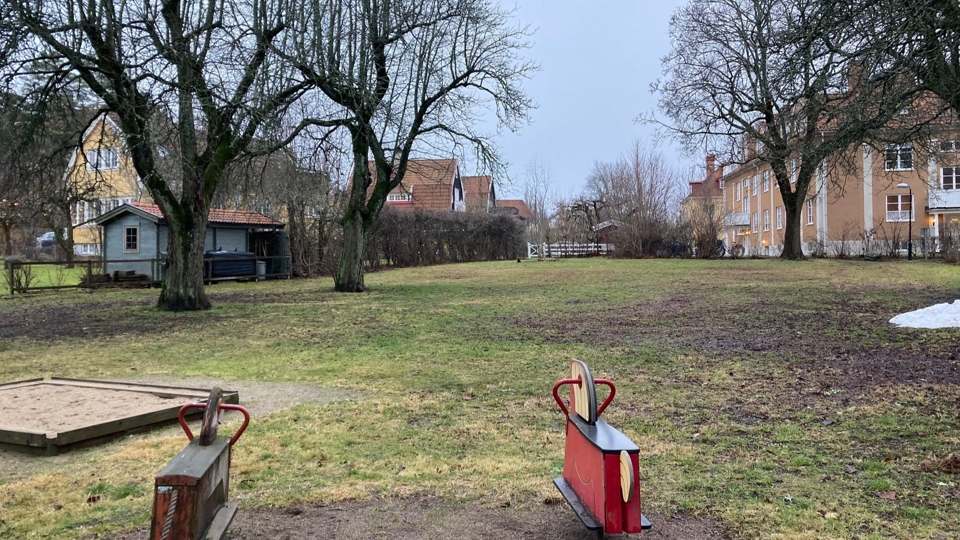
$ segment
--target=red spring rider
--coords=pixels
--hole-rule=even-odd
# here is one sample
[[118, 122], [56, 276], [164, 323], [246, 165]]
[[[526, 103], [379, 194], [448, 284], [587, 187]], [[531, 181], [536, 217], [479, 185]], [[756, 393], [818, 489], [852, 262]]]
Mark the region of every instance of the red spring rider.
[[[228, 502], [229, 474], [231, 449], [247, 427], [251, 415], [241, 406], [222, 403], [222, 395], [219, 388], [214, 388], [206, 403], [192, 403], [184, 405], [179, 412], [179, 421], [190, 442], [156, 477], [153, 517], [150, 533], [150, 540], [220, 540], [225, 538], [227, 530], [237, 510], [237, 504]], [[222, 410], [236, 410], [244, 414], [244, 423], [232, 437], [217, 436], [218, 418]], [[188, 409], [205, 409], [200, 435], [196, 439], [183, 418]]]
[[[604, 379], [594, 379], [585, 363], [578, 360], [571, 360], [571, 378], [559, 380], [553, 387], [553, 396], [567, 418], [563, 476], [554, 480], [556, 486], [586, 527], [597, 531], [600, 538], [605, 534], [637, 533], [652, 526], [641, 513], [638, 457], [639, 449], [631, 440], [599, 417], [614, 398], [617, 390], [611, 381]], [[610, 394], [598, 408], [595, 384], [607, 385]], [[562, 385], [570, 385], [569, 411], [557, 392]]]

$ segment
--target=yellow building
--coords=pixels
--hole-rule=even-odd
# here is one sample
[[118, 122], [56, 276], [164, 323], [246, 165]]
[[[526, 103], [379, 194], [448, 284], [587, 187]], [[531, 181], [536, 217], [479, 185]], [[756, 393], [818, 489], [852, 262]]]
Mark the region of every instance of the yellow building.
[[[890, 145], [878, 150], [867, 144], [851, 149], [850, 153], [820, 167], [801, 208], [801, 241], [805, 255], [858, 256], [867, 252], [904, 253], [911, 233], [915, 255], [937, 250], [944, 226], [960, 221], [960, 141], [933, 141], [928, 145]], [[722, 179], [725, 220], [725, 240], [728, 246], [741, 244], [748, 255], [777, 256], [782, 252], [786, 216], [783, 201], [770, 166], [757, 159], [751, 159], [741, 166], [727, 169]], [[792, 162], [787, 164], [795, 181], [797, 162]]]
[[92, 122], [82, 136], [81, 144], [72, 155], [63, 177], [78, 201], [73, 207], [71, 219], [73, 228], [74, 253], [78, 255], [91, 256], [101, 255], [101, 230], [94, 220], [101, 215], [125, 203], [142, 202], [151, 202], [135, 170], [122, 138], [122, 131], [114, 118], [110, 114], [102, 113]]

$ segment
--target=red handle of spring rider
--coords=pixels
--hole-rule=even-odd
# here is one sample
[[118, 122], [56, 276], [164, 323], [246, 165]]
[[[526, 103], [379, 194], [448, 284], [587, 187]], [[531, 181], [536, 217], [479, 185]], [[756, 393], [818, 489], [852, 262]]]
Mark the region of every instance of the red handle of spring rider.
[[577, 384], [578, 386], [582, 385], [582, 379], [579, 377], [575, 379], [562, 379], [557, 382], [554, 386], [552, 392], [553, 392], [553, 396], [558, 405], [563, 412], [565, 417], [569, 415], [568, 410], [559, 396], [558, 391], [560, 387], [566, 384]]
[[[558, 391], [560, 387], [566, 384], [577, 384], [578, 386], [582, 384], [582, 379], [579, 377], [575, 379], [563, 379], [558, 381], [553, 388], [553, 396], [558, 405], [566, 417], [570, 413], [559, 396]], [[594, 379], [594, 384], [603, 384], [609, 387], [610, 393], [597, 410], [597, 416], [598, 418], [612, 401], [616, 393], [616, 387], [612, 381], [605, 379]]]
[[[221, 404], [219, 410], [233, 410], [240, 411], [244, 416], [244, 420], [241, 426], [230, 440], [230, 446], [233, 446], [243, 433], [249, 424], [250, 418], [249, 412], [243, 407], [239, 405], [227, 404]], [[190, 403], [182, 405], [178, 413], [178, 420], [181, 427], [190, 441], [194, 440], [194, 436], [186, 422], [185, 417], [185, 412], [190, 409], [206, 409], [207, 403]]]

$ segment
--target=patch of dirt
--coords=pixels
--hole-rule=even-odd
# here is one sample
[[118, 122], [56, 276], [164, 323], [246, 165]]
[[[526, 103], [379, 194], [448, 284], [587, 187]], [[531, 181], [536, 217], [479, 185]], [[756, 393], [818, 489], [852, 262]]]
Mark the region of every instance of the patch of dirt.
[[[154, 305], [156, 297], [135, 299], [102, 301], [96, 300], [80, 302], [34, 302], [30, 299], [18, 298], [9, 301], [0, 314], [0, 342], [21, 338], [49, 342], [60, 342], [83, 338], [111, 337], [134, 334], [138, 335], [165, 334], [187, 323], [182, 318], [149, 316], [155, 312], [147, 312]], [[135, 313], [117, 316], [117, 308], [143, 308], [143, 315]], [[209, 324], [223, 318], [213, 313], [203, 312], [204, 323]]]
[[[746, 386], [755, 381], [782, 383], [787, 395], [781, 395], [802, 407], [824, 401], [824, 394], [834, 389], [839, 403], [870, 394], [878, 387], [901, 384], [960, 384], [960, 341], [930, 337], [929, 331], [897, 328], [887, 322], [893, 316], [888, 307], [862, 298], [862, 290], [839, 290], [831, 297], [808, 307], [747, 296], [738, 305], [724, 305], [714, 302], [707, 287], [702, 290], [686, 290], [675, 293], [660, 302], [611, 307], [594, 306], [580, 315], [566, 313], [559, 316], [535, 313], [503, 322], [526, 329], [547, 342], [617, 348], [648, 347], [696, 352], [708, 357], [753, 359], [750, 374], [742, 376]], [[930, 297], [930, 304], [944, 301], [943, 297], [916, 291], [916, 298]], [[794, 380], [774, 372], [785, 367], [797, 373]], [[713, 369], [710, 365], [702, 365], [706, 371]]]
[[[279, 509], [273, 508], [246, 509], [242, 505], [229, 531], [229, 540], [313, 540], [319, 538], [334, 540], [394, 539], [399, 540], [596, 540], [597, 534], [586, 529], [568, 506], [562, 501], [555, 504], [526, 507], [487, 508], [474, 503], [462, 504], [423, 496], [398, 499], [390, 498], [365, 501], [348, 501], [326, 505], [305, 505]], [[653, 523], [653, 528], [638, 535], [607, 535], [607, 538], [640, 538], [644, 540], [727, 540], [716, 521], [682, 516], [669, 516], [644, 511], [645, 516]], [[137, 540], [147, 537], [146, 528], [117, 537], [113, 540]]]

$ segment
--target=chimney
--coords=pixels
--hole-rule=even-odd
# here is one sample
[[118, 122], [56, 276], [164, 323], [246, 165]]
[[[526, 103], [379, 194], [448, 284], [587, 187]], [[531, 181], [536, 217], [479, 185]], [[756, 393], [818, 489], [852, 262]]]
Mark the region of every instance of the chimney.
[[712, 179], [715, 171], [715, 165], [716, 157], [713, 153], [706, 156], [706, 179], [708, 180]]

